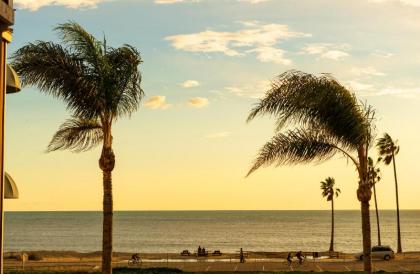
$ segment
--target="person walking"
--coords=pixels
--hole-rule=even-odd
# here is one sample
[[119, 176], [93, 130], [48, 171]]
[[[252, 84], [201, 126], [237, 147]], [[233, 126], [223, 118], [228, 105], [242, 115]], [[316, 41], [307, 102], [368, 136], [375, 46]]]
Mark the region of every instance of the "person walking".
[[243, 250], [244, 249], [240, 248], [240, 263], [245, 263], [245, 259], [244, 255]]
[[292, 263], [292, 254], [289, 252], [287, 256], [287, 260], [289, 267]]

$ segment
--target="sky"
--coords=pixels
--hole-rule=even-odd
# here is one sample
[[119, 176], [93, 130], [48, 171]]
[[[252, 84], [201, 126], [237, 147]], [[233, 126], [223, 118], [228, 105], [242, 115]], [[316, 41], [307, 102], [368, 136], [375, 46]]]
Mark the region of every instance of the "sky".
[[[250, 110], [267, 89], [270, 82], [286, 70], [295, 69], [310, 73], [331, 73], [344, 85], [356, 93], [360, 100], [376, 108], [377, 137], [387, 132], [400, 143], [401, 150], [397, 158], [400, 194], [400, 208], [405, 209], [420, 209], [419, 192], [420, 169], [416, 160], [420, 150], [418, 139], [420, 135], [420, 50], [420, 0], [124, 0], [15, 0], [16, 16], [13, 41], [8, 50], [9, 55], [27, 43], [39, 40], [59, 42], [53, 26], [72, 20], [78, 22], [89, 32], [113, 46], [129, 44], [140, 50], [143, 61], [140, 67], [143, 77], [142, 86], [146, 94], [140, 109], [129, 118], [118, 120], [113, 130], [116, 165], [113, 175], [114, 210], [281, 210], [330, 209], [330, 204], [321, 197], [320, 181], [333, 176], [342, 193], [335, 203], [337, 209], [360, 209], [356, 196], [357, 176], [354, 166], [341, 156], [321, 164], [262, 168], [246, 179], [246, 174], [259, 149], [274, 133], [274, 120], [264, 117], [246, 124], [246, 118]], [[19, 94], [7, 95], [5, 167], [18, 184], [20, 199], [6, 201], [6, 210], [102, 210], [102, 176], [98, 164], [100, 148], [82, 153], [62, 152], [44, 153], [55, 130], [70, 116], [63, 103], [39, 92], [35, 87], [25, 87]], [[382, 167], [384, 180], [377, 186], [379, 209], [395, 209], [395, 189], [391, 167]], [[376, 159], [376, 152], [373, 148], [371, 155]]]

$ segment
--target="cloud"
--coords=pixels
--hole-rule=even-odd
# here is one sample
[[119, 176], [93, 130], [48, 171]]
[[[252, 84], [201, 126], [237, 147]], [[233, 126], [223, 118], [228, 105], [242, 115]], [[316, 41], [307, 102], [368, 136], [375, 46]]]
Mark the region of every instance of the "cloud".
[[302, 54], [315, 55], [322, 59], [341, 60], [350, 55], [346, 52], [346, 51], [350, 49], [349, 45], [343, 44], [319, 43], [314, 43], [312, 44], [308, 44], [304, 47], [300, 53]]
[[164, 38], [168, 40], [175, 49], [191, 52], [202, 53], [221, 53], [231, 57], [236, 56], [242, 56], [253, 52], [257, 53], [257, 58], [265, 62], [271, 62], [284, 63], [283, 57], [284, 51], [275, 47], [280, 42], [294, 38], [311, 36], [309, 34], [292, 31], [287, 25], [277, 24], [272, 24], [258, 25], [258, 21], [252, 21], [252, 24], [248, 21], [244, 29], [233, 32], [208, 30], [196, 33], [175, 35]]
[[243, 97], [257, 99], [263, 97], [267, 90], [269, 90], [271, 86], [271, 82], [267, 80], [262, 80], [258, 81], [254, 82], [256, 83], [245, 85], [241, 85], [231, 86], [225, 87], [225, 90], [230, 93], [238, 96]]
[[211, 134], [210, 134], [206, 136], [206, 138], [215, 139], [228, 137], [231, 133], [229, 132], [219, 132]]
[[193, 97], [195, 98], [191, 98], [187, 101], [187, 105], [194, 108], [201, 108], [209, 104], [209, 100], [207, 98], [199, 97]]
[[195, 80], [187, 80], [179, 85], [183, 86], [181, 87], [188, 88], [192, 88], [200, 86], [200, 82], [199, 82]]
[[292, 61], [291, 60], [284, 57], [285, 50], [284, 52], [284, 50], [271, 47], [259, 47], [252, 50], [247, 51], [250, 52], [256, 52], [257, 54], [257, 59], [264, 63], [271, 62], [278, 64], [286, 65], [291, 65]]
[[394, 56], [394, 54], [392, 53], [381, 50], [376, 50], [372, 52], [371, 55], [376, 57], [385, 58], [390, 58]]
[[154, 2], [157, 4], [168, 4], [185, 3], [198, 2], [201, 0], [155, 0]]
[[153, 96], [149, 98], [144, 104], [145, 107], [151, 109], [166, 109], [172, 105], [167, 104], [166, 101], [166, 97], [164, 96]]
[[350, 81], [349, 80], [346, 84], [346, 87], [349, 88], [349, 89], [359, 93], [362, 92], [372, 91], [374, 90], [374, 86], [372, 84], [368, 84], [364, 83], [354, 80]]
[[392, 2], [395, 3], [399, 3], [403, 5], [409, 6], [420, 7], [420, 1], [418, 0], [369, 0], [369, 2], [376, 3], [388, 3]]
[[236, 0], [239, 2], [245, 2], [253, 4], [257, 4], [269, 1], [270, 0]]
[[368, 67], [353, 67], [350, 71], [357, 76], [385, 76], [386, 74], [377, 70], [375, 67], [370, 66]]
[[111, 1], [109, 0], [14, 0], [14, 2], [17, 8], [24, 9], [28, 9], [32, 11], [35, 11], [42, 7], [47, 6], [62, 6], [75, 9], [84, 8], [96, 8], [99, 3], [107, 1]]

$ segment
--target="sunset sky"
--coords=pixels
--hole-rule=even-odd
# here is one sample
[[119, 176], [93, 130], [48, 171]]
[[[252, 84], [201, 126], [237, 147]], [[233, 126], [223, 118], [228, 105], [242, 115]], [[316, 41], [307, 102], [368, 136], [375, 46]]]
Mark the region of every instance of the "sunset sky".
[[[286, 70], [296, 69], [312, 73], [331, 73], [342, 83], [352, 89], [363, 102], [367, 102], [377, 109], [377, 136], [387, 132], [398, 140], [402, 148], [397, 160], [400, 189], [400, 207], [404, 209], [419, 209], [420, 164], [417, 160], [420, 152], [420, 0], [197, 0], [193, 1], [181, 0], [13, 0], [17, 9], [13, 43], [9, 46], [9, 55], [26, 43], [37, 40], [58, 41], [52, 29], [58, 24], [74, 19], [100, 40], [105, 34], [108, 45], [117, 46], [127, 43], [139, 48], [144, 62], [140, 68], [143, 75], [142, 86], [146, 93], [141, 109], [130, 118], [118, 120], [114, 130], [114, 149], [117, 161], [114, 173], [114, 209], [119, 210], [135, 210], [328, 209], [330, 205], [321, 196], [320, 181], [329, 176], [335, 177], [342, 194], [336, 202], [337, 209], [359, 209], [359, 204], [356, 197], [357, 175], [354, 167], [340, 156], [320, 165], [284, 167], [261, 169], [249, 177], [245, 176], [258, 150], [274, 134], [274, 121], [264, 117], [247, 124], [245, 120], [250, 109], [264, 93], [270, 80]], [[102, 177], [98, 164], [100, 149], [78, 154], [69, 152], [43, 153], [55, 130], [70, 116], [63, 103], [41, 93], [34, 87], [25, 87], [21, 93], [7, 96], [6, 170], [13, 176], [19, 187], [20, 199], [6, 201], [6, 210], [100, 210], [102, 206]], [[383, 167], [383, 180], [377, 187], [380, 209], [395, 209], [395, 197], [392, 167]]]

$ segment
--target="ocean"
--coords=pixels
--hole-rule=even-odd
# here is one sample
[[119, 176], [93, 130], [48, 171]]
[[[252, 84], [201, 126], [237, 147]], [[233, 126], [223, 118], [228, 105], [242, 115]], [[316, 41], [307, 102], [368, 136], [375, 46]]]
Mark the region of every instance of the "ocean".
[[[242, 248], [247, 251], [328, 251], [330, 236], [330, 211], [120, 211], [114, 213], [114, 251], [148, 253], [169, 253], [180, 252], [185, 249], [194, 250], [200, 245], [208, 250], [220, 250], [224, 252], [235, 252]], [[102, 212], [6, 212], [5, 239], [5, 251], [16, 251], [47, 250], [88, 252], [101, 250]], [[359, 252], [362, 248], [361, 219], [359, 211], [344, 211], [336, 210], [335, 215], [335, 250], [345, 252]], [[401, 210], [402, 243], [404, 251], [420, 251], [420, 210]], [[382, 243], [396, 249], [396, 212], [380, 211]], [[372, 241], [373, 245], [377, 242], [375, 213], [371, 211]]]

